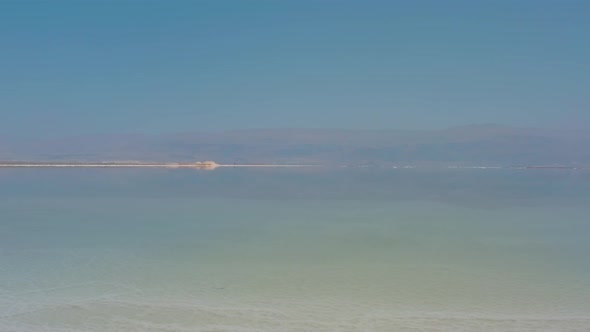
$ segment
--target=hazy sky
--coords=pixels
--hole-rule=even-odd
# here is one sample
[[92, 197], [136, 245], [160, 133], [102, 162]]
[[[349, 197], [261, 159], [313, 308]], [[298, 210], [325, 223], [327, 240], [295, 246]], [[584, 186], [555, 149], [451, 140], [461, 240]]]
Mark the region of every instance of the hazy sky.
[[519, 126], [564, 127], [587, 127], [590, 121], [590, 1], [547, 0], [389, 1], [302, 0], [122, 1], [58, 1], [0, 1], [0, 9], [0, 134], [32, 136], [76, 135], [81, 133], [140, 132], [155, 133], [185, 131], [275, 127], [318, 127], [372, 129], [398, 128], [429, 129], [476, 123], [496, 123]]

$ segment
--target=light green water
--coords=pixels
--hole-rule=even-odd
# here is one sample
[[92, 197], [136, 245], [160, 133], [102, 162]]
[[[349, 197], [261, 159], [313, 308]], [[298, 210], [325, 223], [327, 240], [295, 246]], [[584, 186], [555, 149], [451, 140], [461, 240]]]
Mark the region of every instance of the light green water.
[[579, 172], [450, 171], [380, 170], [227, 170], [208, 172], [177, 170], [3, 170], [0, 174], [0, 331], [423, 331], [590, 331], [590, 217], [590, 175]]

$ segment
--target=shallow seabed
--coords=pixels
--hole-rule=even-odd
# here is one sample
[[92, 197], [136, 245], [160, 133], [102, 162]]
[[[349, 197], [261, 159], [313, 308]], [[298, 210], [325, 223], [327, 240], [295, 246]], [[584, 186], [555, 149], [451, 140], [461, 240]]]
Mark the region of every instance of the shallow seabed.
[[0, 170], [0, 331], [155, 331], [588, 331], [590, 327], [590, 240], [590, 173], [566, 171], [453, 170], [449, 171], [391, 170], [254, 170], [226, 169], [213, 171], [169, 170], [10, 170]]

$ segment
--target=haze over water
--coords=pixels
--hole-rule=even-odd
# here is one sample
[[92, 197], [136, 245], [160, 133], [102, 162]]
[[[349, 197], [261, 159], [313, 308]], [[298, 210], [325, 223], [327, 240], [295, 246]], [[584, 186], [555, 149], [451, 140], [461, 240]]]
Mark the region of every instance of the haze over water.
[[275, 170], [223, 169], [212, 171], [149, 169], [67, 169], [5, 169], [0, 171], [0, 330], [5, 331], [472, 331], [587, 331], [590, 321], [590, 264], [587, 258], [590, 204], [589, 172], [582, 171], [466, 170], [396, 170], [372, 169]]

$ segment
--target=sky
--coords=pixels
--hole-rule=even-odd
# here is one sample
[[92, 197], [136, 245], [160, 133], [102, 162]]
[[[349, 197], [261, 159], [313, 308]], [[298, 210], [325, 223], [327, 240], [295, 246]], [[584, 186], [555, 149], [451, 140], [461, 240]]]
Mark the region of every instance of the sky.
[[34, 137], [116, 133], [140, 133], [157, 134], [178, 132], [264, 128], [433, 129], [473, 124], [490, 123], [528, 127], [588, 128], [590, 116], [590, 1], [558, 0], [403, 1], [349, 0], [216, 0], [208, 1], [142, 0], [45, 0], [0, 0], [0, 135]]

